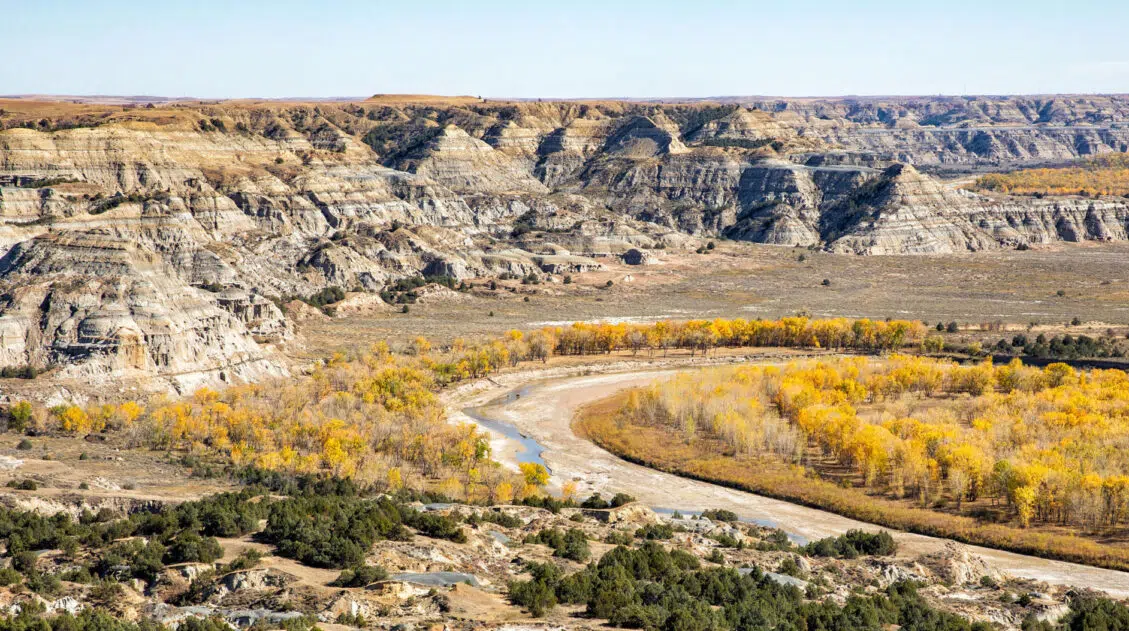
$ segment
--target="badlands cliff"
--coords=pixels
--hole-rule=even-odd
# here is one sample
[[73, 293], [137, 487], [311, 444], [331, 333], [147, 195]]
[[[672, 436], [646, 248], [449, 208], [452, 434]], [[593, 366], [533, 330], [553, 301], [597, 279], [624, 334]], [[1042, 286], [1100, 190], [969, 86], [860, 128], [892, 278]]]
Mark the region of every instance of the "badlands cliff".
[[632, 249], [698, 247], [698, 238], [722, 237], [770, 244], [812, 246], [849, 254], [934, 254], [1070, 240], [1126, 240], [1129, 204], [1122, 199], [988, 197], [959, 189], [935, 174], [1051, 162], [1129, 148], [1129, 99], [1111, 97], [813, 100], [746, 99], [719, 103], [495, 102], [478, 99], [420, 100], [383, 97], [355, 103], [174, 103], [153, 107], [0, 101], [0, 366], [64, 364], [66, 373], [84, 377], [163, 376], [185, 388], [210, 380], [253, 378], [283, 370], [268, 349], [294, 334], [278, 303], [333, 287], [376, 294], [395, 280], [422, 275], [464, 278], [582, 271], [600, 266], [595, 256], [619, 255]]

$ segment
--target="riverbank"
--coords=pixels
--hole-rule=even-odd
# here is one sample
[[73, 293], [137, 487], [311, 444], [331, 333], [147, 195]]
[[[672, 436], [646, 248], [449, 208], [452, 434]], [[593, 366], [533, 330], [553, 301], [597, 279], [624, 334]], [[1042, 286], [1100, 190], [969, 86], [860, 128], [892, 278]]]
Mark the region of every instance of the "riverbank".
[[[781, 362], [819, 357], [835, 357], [836, 353], [796, 349], [751, 350], [747, 349], [717, 349], [710, 355], [692, 355], [675, 350], [667, 355], [637, 355], [569, 356], [555, 357], [542, 367], [524, 367], [498, 373], [490, 377], [461, 384], [443, 392], [441, 398], [446, 406], [449, 421], [455, 423], [469, 423], [477, 426], [491, 436], [492, 454], [497, 461], [517, 472], [520, 462], [536, 462], [552, 469], [542, 456], [545, 447], [513, 424], [496, 419], [503, 409], [520, 401], [523, 396], [528, 396], [534, 389], [562, 379], [572, 379], [597, 375], [615, 376], [636, 374], [649, 376], [674, 373], [679, 370], [754, 362]], [[559, 490], [561, 476], [554, 476], [550, 485]]]
[[688, 442], [676, 432], [666, 428], [646, 426], [615, 417], [627, 394], [622, 393], [582, 407], [573, 426], [578, 435], [631, 462], [686, 477], [800, 504], [890, 528], [1035, 556], [1124, 571], [1129, 569], [1129, 548], [1102, 544], [1081, 537], [1026, 530], [1001, 524], [982, 523], [968, 517], [911, 507], [878, 497], [873, 497], [858, 489], [843, 488], [829, 481], [805, 475], [803, 470], [770, 461], [745, 461], [722, 454], [723, 448], [704, 438]]
[[[611, 396], [625, 388], [648, 384], [678, 369], [699, 364], [610, 362], [598, 365], [515, 372], [458, 387], [445, 395], [449, 416], [455, 421], [471, 421], [461, 410], [473, 406], [483, 406], [516, 388], [528, 386], [526, 394], [505, 404], [496, 404], [480, 410], [496, 421], [507, 423], [537, 442], [544, 450], [542, 457], [553, 472], [553, 483], [576, 482], [579, 494], [627, 492], [649, 506], [687, 510], [721, 508], [734, 511], [743, 518], [760, 520], [810, 540], [838, 535], [855, 528], [876, 532], [881, 527], [829, 512], [659, 471], [623, 460], [572, 433], [571, 426], [575, 413], [585, 404]], [[1129, 598], [1129, 573], [969, 545], [967, 549], [1000, 570], [1018, 576], [1060, 585], [1086, 586]], [[900, 555], [909, 558], [942, 550], [948, 540], [905, 532], [895, 532]], [[515, 450], [495, 449], [494, 458], [516, 468]], [[746, 357], [745, 361], [781, 362], [795, 357], [765, 354]]]

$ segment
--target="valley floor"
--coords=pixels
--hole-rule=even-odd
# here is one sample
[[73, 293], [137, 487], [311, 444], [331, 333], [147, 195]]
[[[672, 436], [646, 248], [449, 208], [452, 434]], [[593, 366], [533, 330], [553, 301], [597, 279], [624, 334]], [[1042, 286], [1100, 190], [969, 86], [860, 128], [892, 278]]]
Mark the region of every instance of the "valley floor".
[[[463, 410], [469, 406], [484, 405], [509, 391], [520, 389], [522, 396], [500, 405], [488, 406], [480, 411], [490, 418], [509, 423], [545, 448], [542, 455], [557, 484], [574, 480], [582, 497], [593, 491], [623, 491], [651, 507], [690, 511], [715, 508], [730, 509], [745, 518], [755, 519], [811, 540], [841, 534], [854, 527], [875, 531], [877, 527], [823, 511], [673, 475], [624, 461], [574, 434], [570, 424], [581, 405], [610, 396], [621, 389], [647, 384], [670, 373], [677, 365], [657, 363], [649, 367], [638, 362], [574, 370], [570, 376], [555, 372], [501, 375], [491, 387], [458, 391], [448, 398], [448, 412], [454, 420], [464, 419]], [[1129, 573], [1115, 571], [973, 546], [968, 548], [985, 559], [991, 567], [1018, 577], [1034, 579], [1057, 585], [1084, 586], [1102, 590], [1119, 597], [1129, 596]], [[945, 546], [948, 540], [907, 533], [896, 533], [900, 554], [912, 556], [934, 552]], [[495, 457], [513, 463], [515, 454], [512, 443], [500, 442], [495, 445]], [[781, 356], [761, 355], [759, 361], [780, 362]]]
[[[670, 254], [654, 265], [630, 266], [607, 262], [608, 270], [573, 275], [573, 284], [522, 285], [518, 280], [500, 284], [514, 291], [477, 289], [459, 299], [412, 305], [407, 315], [391, 308], [374, 313], [308, 320], [300, 325], [307, 344], [294, 354], [311, 357], [385, 339], [407, 340], [421, 334], [439, 341], [478, 338], [514, 328], [523, 329], [588, 320], [627, 321], [703, 318], [774, 318], [805, 312], [815, 317], [919, 319], [928, 323], [956, 321], [964, 325], [1005, 321], [1009, 329], [1026, 330], [1030, 323], [1038, 323], [1034, 331], [1057, 331], [1076, 317], [1085, 324], [1070, 331], [1100, 336], [1111, 324], [1119, 329], [1129, 324], [1129, 278], [1123, 265], [1129, 254], [1129, 243], [1054, 244], [1025, 251], [997, 251], [938, 256], [847, 256], [783, 247], [721, 241], [712, 254]], [[993, 343], [1000, 335], [984, 336]]]

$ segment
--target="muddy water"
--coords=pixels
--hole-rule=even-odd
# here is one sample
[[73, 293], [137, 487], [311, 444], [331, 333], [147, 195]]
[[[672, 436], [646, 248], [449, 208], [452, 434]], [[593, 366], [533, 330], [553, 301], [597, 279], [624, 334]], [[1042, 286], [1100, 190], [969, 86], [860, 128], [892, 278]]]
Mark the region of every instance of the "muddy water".
[[541, 456], [545, 449], [535, 439], [528, 437], [511, 424], [491, 417], [489, 409], [494, 406], [503, 406], [518, 400], [523, 394], [528, 395], [533, 386], [527, 385], [508, 392], [501, 397], [483, 406], [477, 407], [467, 407], [462, 410], [463, 414], [472, 419], [479, 425], [498, 434], [516, 443], [516, 448], [513, 453], [513, 457], [517, 463], [524, 463], [529, 462], [542, 465], [552, 472]]

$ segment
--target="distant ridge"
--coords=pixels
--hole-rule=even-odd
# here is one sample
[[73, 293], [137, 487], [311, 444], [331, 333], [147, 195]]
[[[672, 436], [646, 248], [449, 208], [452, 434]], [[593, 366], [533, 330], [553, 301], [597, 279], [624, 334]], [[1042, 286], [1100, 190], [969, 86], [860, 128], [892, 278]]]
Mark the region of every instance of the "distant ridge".
[[900, 95], [834, 95], [812, 96], [758, 95], [739, 95], [644, 97], [619, 96], [563, 97], [474, 96], [468, 95], [412, 94], [389, 94], [379, 93], [368, 96], [357, 96], [217, 97], [138, 95], [0, 94], [0, 99], [102, 105], [158, 104], [173, 103], [271, 102], [282, 103], [324, 102], [329, 103], [367, 102], [444, 104], [492, 102], [541, 102], [590, 103], [609, 102], [671, 104], [715, 103], [728, 104], [746, 104], [772, 101], [809, 102], [882, 102], [903, 103], [928, 101], [937, 102], [952, 102], [973, 100], [1051, 99], [1102, 97], [1129, 97], [1127, 93], [974, 94]]

